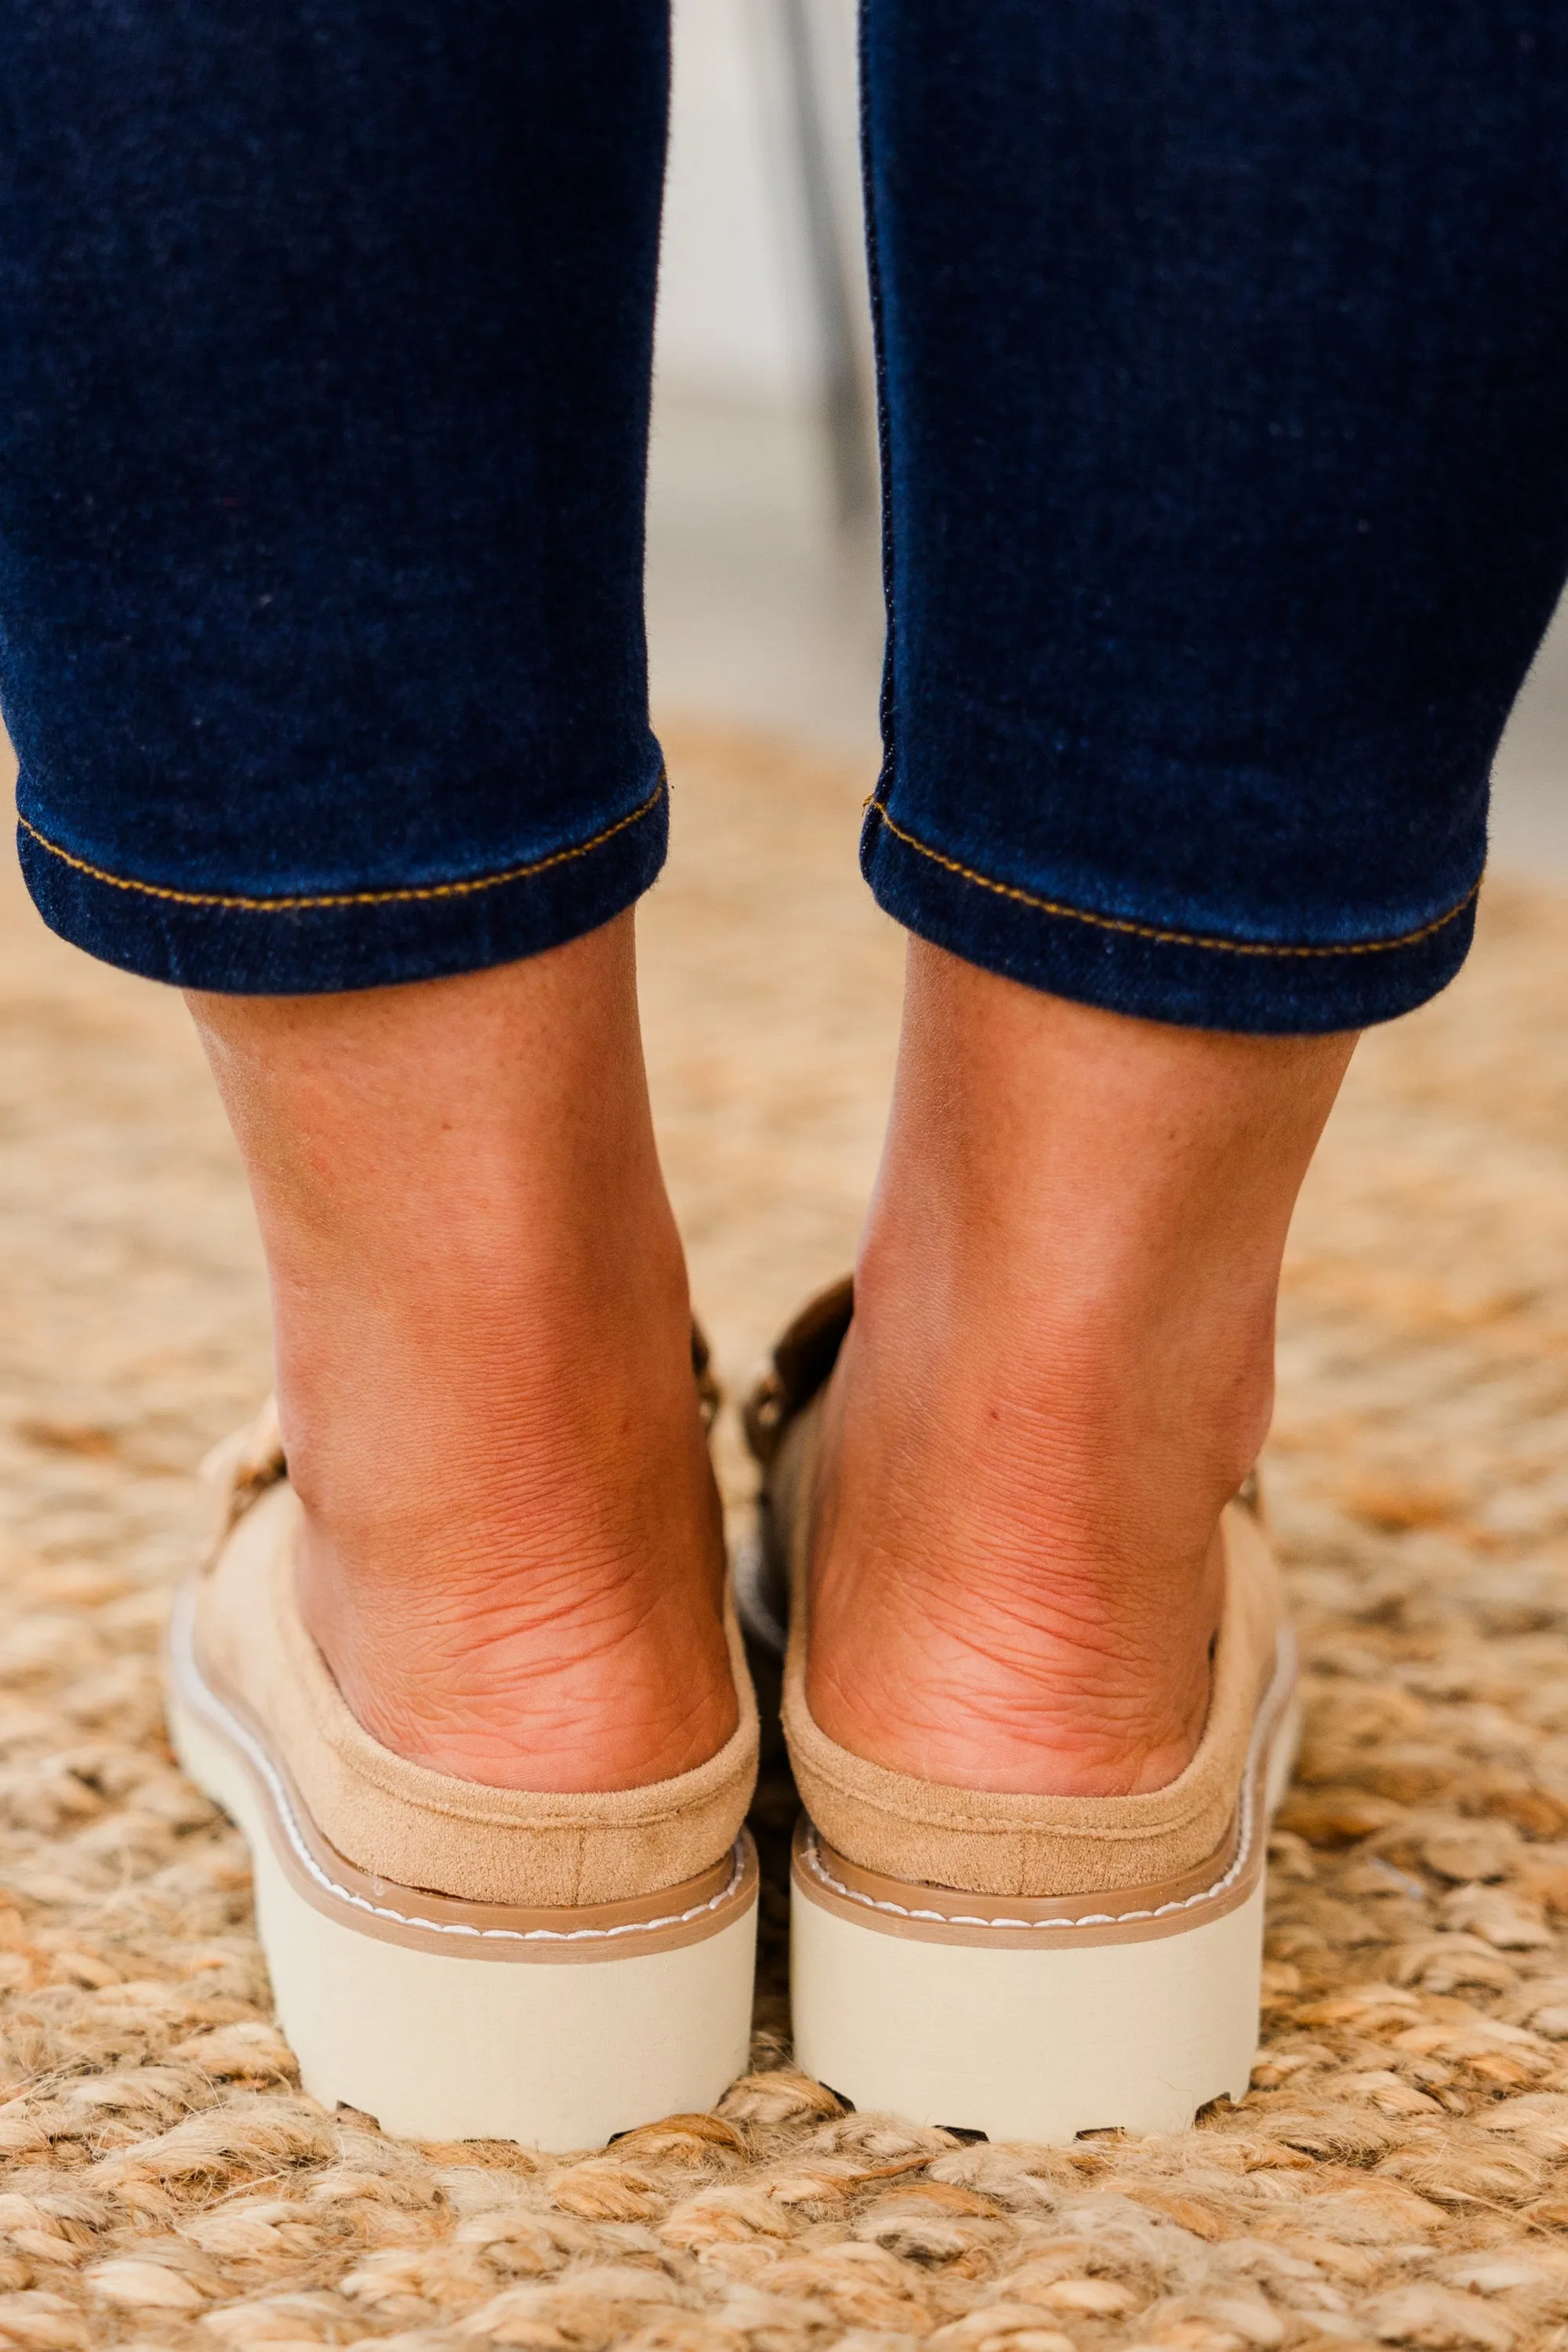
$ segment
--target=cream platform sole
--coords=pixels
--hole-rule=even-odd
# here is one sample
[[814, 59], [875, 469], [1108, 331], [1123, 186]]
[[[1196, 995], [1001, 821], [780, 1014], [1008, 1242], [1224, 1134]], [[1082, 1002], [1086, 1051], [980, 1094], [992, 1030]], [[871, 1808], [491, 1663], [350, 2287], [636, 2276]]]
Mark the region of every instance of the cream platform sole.
[[320, 1836], [254, 1725], [203, 1676], [192, 1639], [194, 1593], [188, 1586], [178, 1600], [169, 1636], [168, 1699], [172, 1736], [184, 1769], [238, 1825], [251, 1849], [258, 1925], [268, 1959], [280, 2025], [300, 2060], [303, 2087], [320, 2100], [368, 2111], [388, 2132], [417, 2139], [508, 2138], [559, 2151], [597, 2145], [651, 2117], [707, 2108], [747, 2065], [756, 1931], [757, 1864], [749, 1834], [710, 1873], [646, 1901], [533, 1912], [469, 1903], [396, 1885], [354, 1869]]
[[1280, 1636], [1273, 1678], [1258, 1714], [1231, 1844], [1210, 1866], [1168, 1886], [1066, 1902], [982, 1897], [882, 1877], [847, 1864], [803, 1821], [795, 1841], [792, 1891], [792, 1996], [797, 2063], [855, 2105], [988, 2137], [1061, 2143], [1099, 2128], [1156, 2134], [1184, 2129], [1210, 2099], [1245, 2092], [1257, 2052], [1267, 1825], [1288, 1784], [1299, 1733], [1293, 1644], [1288, 1628]]

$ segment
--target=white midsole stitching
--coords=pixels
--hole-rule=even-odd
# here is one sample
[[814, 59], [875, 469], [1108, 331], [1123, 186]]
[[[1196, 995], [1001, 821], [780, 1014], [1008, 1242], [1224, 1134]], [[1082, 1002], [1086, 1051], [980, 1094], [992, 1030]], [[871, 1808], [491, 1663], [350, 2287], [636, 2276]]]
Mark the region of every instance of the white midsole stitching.
[[708, 1901], [678, 1914], [603, 1928], [584, 1927], [576, 1930], [479, 1928], [453, 1922], [432, 1920], [373, 1902], [337, 1884], [322, 1868], [304, 1840], [286, 1787], [263, 1747], [205, 1682], [195, 1656], [194, 1639], [194, 1600], [187, 1591], [178, 1595], [170, 1627], [170, 1655], [184, 1697], [246, 1756], [265, 1783], [295, 1857], [314, 1882], [337, 1900], [369, 1916], [435, 1934], [474, 1939], [564, 1944], [622, 1938], [689, 1924], [722, 1908], [737, 1893], [744, 1874], [743, 1844], [738, 1840], [732, 1851], [732, 1870], [728, 1885]]
[[1213, 1902], [1235, 1886], [1248, 1866], [1257, 1832], [1258, 1810], [1255, 1796], [1260, 1749], [1271, 1740], [1295, 1680], [1296, 1656], [1293, 1629], [1282, 1625], [1277, 1642], [1277, 1664], [1268, 1694], [1255, 1723], [1242, 1787], [1237, 1851], [1230, 1867], [1212, 1885], [1185, 1898], [1150, 1908], [1045, 1921], [969, 1916], [901, 1905], [847, 1886], [823, 1862], [816, 1827], [808, 1822], [802, 1857], [814, 1876], [838, 1896], [867, 1909], [919, 1922], [986, 1929], [1029, 1930], [1055, 1934], [1066, 1929], [1098, 1928], [1160, 1920]]

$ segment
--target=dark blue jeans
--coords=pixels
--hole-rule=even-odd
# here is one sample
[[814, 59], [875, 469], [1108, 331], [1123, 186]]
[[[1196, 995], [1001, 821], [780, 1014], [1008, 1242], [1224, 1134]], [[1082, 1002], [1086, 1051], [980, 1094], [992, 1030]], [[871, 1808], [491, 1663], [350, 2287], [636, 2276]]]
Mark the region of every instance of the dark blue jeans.
[[[1465, 956], [1484, 854], [1488, 768], [1568, 564], [1568, 14], [1548, 0], [867, 0], [864, 111], [879, 341], [889, 629], [883, 775], [864, 836], [865, 870], [885, 908], [962, 956], [1067, 996], [1175, 1022], [1257, 1031], [1331, 1030], [1395, 1015], [1443, 985]], [[648, 886], [665, 852], [666, 786], [647, 720], [640, 602], [646, 430], [667, 79], [664, 0], [0, 0], [0, 696], [21, 760], [21, 856], [45, 918], [88, 950], [156, 978], [238, 992], [319, 992], [408, 980], [524, 956], [605, 921]]]

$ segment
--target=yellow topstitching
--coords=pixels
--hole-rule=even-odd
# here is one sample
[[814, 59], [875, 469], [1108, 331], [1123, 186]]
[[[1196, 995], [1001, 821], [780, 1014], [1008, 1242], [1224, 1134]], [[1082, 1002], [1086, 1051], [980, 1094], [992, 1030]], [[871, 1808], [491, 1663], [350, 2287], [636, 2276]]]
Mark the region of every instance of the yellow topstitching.
[[1461, 916], [1479, 894], [1481, 878], [1446, 913], [1406, 933], [1388, 939], [1331, 945], [1296, 945], [1246, 941], [1163, 928], [1087, 911], [993, 879], [928, 846], [891, 818], [884, 805], [872, 795], [864, 804], [900, 840], [924, 857], [978, 887], [1054, 916], [1072, 919], [1089, 926], [1160, 943], [1178, 944], [1247, 956], [1283, 958], [1316, 958], [1363, 955], [1408, 947], [1426, 940]]
[[120, 876], [78, 857], [53, 842], [18, 813], [17, 825], [44, 850], [74, 870], [117, 889], [190, 907], [226, 908], [262, 913], [327, 909], [442, 899], [470, 895], [529, 877], [593, 852], [649, 814], [666, 791], [666, 778], [662, 772], [653, 793], [637, 808], [586, 841], [489, 876], [445, 883], [333, 894], [263, 897], [192, 892]]

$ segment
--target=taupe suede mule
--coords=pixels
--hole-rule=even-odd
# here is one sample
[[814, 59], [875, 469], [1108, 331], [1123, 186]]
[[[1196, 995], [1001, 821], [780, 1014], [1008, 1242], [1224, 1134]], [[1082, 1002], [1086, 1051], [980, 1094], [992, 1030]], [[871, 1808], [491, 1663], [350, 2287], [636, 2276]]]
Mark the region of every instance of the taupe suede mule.
[[561, 2150], [593, 2144], [662, 2114], [707, 2108], [747, 2063], [753, 1972], [758, 1874], [744, 1821], [755, 1776], [758, 1718], [732, 1604], [726, 1609], [740, 1723], [721, 1752], [697, 1769], [651, 1787], [605, 1794], [537, 1794], [469, 1782], [416, 1765], [382, 1747], [354, 1719], [298, 1612], [293, 1570], [300, 1507], [289, 1486], [273, 1415], [214, 1457], [225, 1496], [226, 1529], [211, 1566], [182, 1589], [172, 1621], [167, 1704], [174, 1742], [190, 1775], [237, 1820], [252, 1849], [258, 1927], [282, 2022], [311, 2094], [373, 2113], [387, 2130], [420, 2138], [510, 2137]]
[[742, 1616], [755, 1643], [784, 1642], [783, 1724], [805, 1811], [795, 1839], [792, 1891], [792, 1998], [799, 2063], [852, 2103], [987, 2136], [1065, 2141], [1088, 2129], [1180, 2129], [1207, 2100], [1246, 2091], [1258, 2040], [1266, 1827], [1289, 1773], [1297, 1733], [1294, 1650], [1278, 1574], [1255, 1500], [1232, 1503], [1222, 1519], [1227, 1576], [1208, 1717], [1197, 1753], [1177, 1780], [1153, 1793], [1103, 1800], [997, 1794], [931, 1783], [871, 1763], [826, 1737], [806, 1700], [807, 1566], [823, 1396], [853, 1312], [847, 1281], [813, 1300], [784, 1335], [746, 1408], [747, 1436], [765, 1472], [757, 1542], [737, 1571]]

